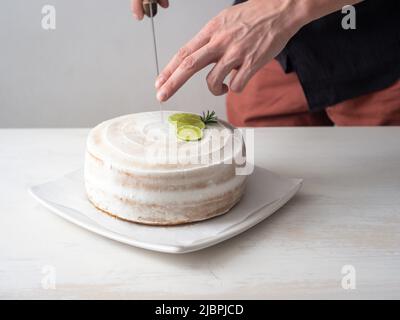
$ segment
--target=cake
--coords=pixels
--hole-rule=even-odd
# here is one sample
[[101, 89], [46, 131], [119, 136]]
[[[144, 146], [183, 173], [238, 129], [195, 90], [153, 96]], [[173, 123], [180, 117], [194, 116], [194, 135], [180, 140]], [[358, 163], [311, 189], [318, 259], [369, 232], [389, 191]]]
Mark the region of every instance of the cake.
[[168, 117], [176, 113], [172, 111], [138, 113], [120, 117], [103, 122], [90, 131], [87, 142], [84, 173], [85, 187], [89, 201], [97, 208], [110, 215], [131, 222], [152, 225], [175, 225], [201, 221], [227, 213], [241, 198], [245, 190], [246, 176], [237, 174], [237, 168], [245, 166], [245, 148], [243, 139], [237, 129], [221, 120], [214, 124], [207, 125], [200, 140], [187, 142], [179, 139], [176, 134], [176, 128], [167, 121]]

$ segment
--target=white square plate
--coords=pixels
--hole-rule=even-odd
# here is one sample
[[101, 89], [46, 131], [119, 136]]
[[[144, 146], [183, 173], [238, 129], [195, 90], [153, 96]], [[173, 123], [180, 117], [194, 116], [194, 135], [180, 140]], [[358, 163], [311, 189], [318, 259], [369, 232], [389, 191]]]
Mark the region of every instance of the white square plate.
[[30, 188], [30, 192], [39, 202], [54, 213], [71, 222], [90, 231], [120, 242], [145, 249], [169, 253], [186, 253], [206, 248], [226, 240], [247, 230], [271, 215], [291, 199], [301, 187], [302, 179], [291, 179], [282, 177], [260, 167], [255, 167], [255, 171], [249, 178], [247, 189], [243, 199], [227, 214], [205, 221], [186, 225], [167, 227], [148, 226], [122, 221], [107, 215], [93, 207], [86, 197], [82, 170], [76, 171], [53, 181]]

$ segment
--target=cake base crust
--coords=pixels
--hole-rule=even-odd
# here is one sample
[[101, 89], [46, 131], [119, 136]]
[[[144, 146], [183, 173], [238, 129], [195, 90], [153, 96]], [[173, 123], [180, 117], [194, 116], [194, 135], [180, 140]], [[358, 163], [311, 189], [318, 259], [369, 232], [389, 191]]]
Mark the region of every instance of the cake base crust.
[[169, 219], [164, 221], [155, 219], [149, 220], [145, 220], [145, 218], [138, 220], [134, 220], [125, 218], [120, 216], [116, 213], [111, 212], [100, 205], [96, 204], [96, 202], [87, 195], [89, 201], [96, 209], [101, 211], [109, 216], [122, 221], [139, 224], [143, 225], [152, 226], [164, 227], [169, 226], [169, 227], [182, 225], [184, 224], [200, 222], [221, 216], [227, 213], [235, 206], [239, 203], [243, 196], [246, 185], [244, 183], [234, 192], [238, 194], [233, 201], [221, 208], [205, 215], [200, 215], [196, 218], [186, 219], [179, 218], [179, 215], [173, 220]]
[[190, 223], [195, 223], [200, 222], [218, 217], [228, 213], [228, 212], [240, 202], [242, 196], [238, 198], [234, 203], [230, 205], [218, 212], [213, 213], [203, 217], [197, 220], [193, 220], [189, 222], [186, 220], [177, 221], [173, 222], [169, 221], [167, 222], [163, 222], [159, 221], [159, 222], [154, 221], [150, 222], [129, 220], [125, 218], [119, 217], [118, 215], [101, 208], [92, 201], [88, 195], [89, 202], [97, 209], [107, 215], [113, 218], [126, 222], [142, 225], [161, 227], [166, 226], [177, 226], [184, 225]]

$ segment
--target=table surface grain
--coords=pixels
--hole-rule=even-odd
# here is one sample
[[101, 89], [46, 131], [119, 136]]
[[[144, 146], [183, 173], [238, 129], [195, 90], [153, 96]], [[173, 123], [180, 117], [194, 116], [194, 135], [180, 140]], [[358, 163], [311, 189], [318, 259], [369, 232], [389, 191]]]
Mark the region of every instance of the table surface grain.
[[[216, 246], [198, 252], [182, 255], [170, 255], [143, 250], [106, 239], [82, 229], [56, 216], [38, 204], [27, 192], [30, 186], [48, 181], [82, 166], [88, 129], [0, 129], [0, 298], [92, 299], [97, 298], [126, 299], [166, 298], [171, 299], [253, 298], [258, 299], [293, 298], [400, 298], [400, 128], [264, 128], [255, 130], [255, 154], [257, 164], [286, 176], [304, 178], [304, 187], [291, 202], [268, 219], [243, 234]], [[345, 290], [342, 286], [342, 268], [347, 265], [354, 267], [356, 289]]]

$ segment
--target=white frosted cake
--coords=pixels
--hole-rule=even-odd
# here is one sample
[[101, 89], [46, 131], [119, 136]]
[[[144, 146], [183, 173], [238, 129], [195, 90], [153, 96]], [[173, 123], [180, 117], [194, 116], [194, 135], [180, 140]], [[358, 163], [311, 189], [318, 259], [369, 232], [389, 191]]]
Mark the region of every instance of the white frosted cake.
[[164, 110], [162, 117], [160, 112], [150, 112], [128, 115], [106, 121], [91, 130], [88, 139], [84, 175], [88, 198], [95, 207], [115, 217], [132, 222], [153, 225], [174, 225], [204, 220], [226, 213], [238, 202], [244, 193], [246, 176], [237, 174], [237, 168], [245, 166], [245, 146], [242, 138], [233, 127], [223, 121], [208, 125], [202, 131], [202, 137], [197, 141], [181, 141], [176, 133], [176, 128], [165, 120], [175, 112]]

